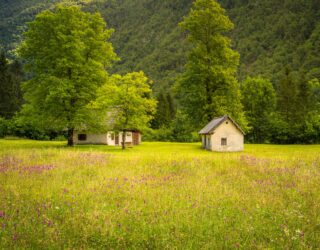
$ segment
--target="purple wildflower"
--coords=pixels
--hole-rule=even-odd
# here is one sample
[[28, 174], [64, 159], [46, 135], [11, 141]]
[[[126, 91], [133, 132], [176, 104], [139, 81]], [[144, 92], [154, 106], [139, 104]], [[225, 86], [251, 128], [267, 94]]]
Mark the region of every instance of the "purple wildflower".
[[14, 234], [12, 238], [14, 242], [15, 241], [16, 241], [18, 237], [17, 234]]
[[37, 166], [24, 167], [23, 171], [30, 173], [37, 173], [41, 174], [40, 173], [54, 169], [55, 167], [51, 165], [35, 165]]
[[45, 224], [50, 227], [53, 226], [53, 221], [49, 219], [45, 219], [44, 221], [44, 225]]

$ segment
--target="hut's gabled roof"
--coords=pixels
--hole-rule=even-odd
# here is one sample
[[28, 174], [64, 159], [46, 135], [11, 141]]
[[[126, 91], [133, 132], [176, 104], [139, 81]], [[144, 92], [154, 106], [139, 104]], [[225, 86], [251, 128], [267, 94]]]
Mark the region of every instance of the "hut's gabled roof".
[[221, 117], [215, 118], [207, 124], [204, 128], [199, 131], [199, 134], [210, 134], [220, 125], [225, 121], [229, 119], [239, 130], [241, 133], [245, 134], [241, 128], [232, 118], [227, 115]]

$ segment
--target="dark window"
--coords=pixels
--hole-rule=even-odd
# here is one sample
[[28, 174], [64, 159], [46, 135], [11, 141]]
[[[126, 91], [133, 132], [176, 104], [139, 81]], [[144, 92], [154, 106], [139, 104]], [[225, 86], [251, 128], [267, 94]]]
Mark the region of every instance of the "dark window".
[[221, 138], [221, 144], [222, 146], [226, 146], [227, 144], [227, 138]]
[[114, 140], [115, 138], [115, 134], [113, 133], [111, 133], [111, 140]]
[[78, 140], [81, 141], [86, 141], [87, 139], [87, 135], [85, 134], [79, 134], [78, 136]]

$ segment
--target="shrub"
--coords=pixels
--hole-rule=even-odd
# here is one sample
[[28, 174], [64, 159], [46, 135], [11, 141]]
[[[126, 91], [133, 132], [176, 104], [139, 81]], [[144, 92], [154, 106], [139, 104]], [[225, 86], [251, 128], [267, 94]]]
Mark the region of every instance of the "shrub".
[[164, 142], [173, 141], [172, 130], [169, 128], [162, 127], [158, 129], [151, 129], [145, 132], [144, 135], [143, 140], [146, 141], [162, 141]]

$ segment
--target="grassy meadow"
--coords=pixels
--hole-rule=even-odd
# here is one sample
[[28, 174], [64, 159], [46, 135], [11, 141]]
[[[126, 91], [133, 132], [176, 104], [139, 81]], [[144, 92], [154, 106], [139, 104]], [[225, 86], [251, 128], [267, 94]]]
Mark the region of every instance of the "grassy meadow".
[[77, 146], [73, 148], [65, 147], [66, 142], [44, 142], [25, 140], [0, 140], [0, 249], [180, 249], [320, 249], [320, 145], [306, 146], [246, 145], [243, 153], [214, 153], [201, 150], [200, 144], [164, 143], [146, 143], [123, 151], [119, 148], [104, 146]]

